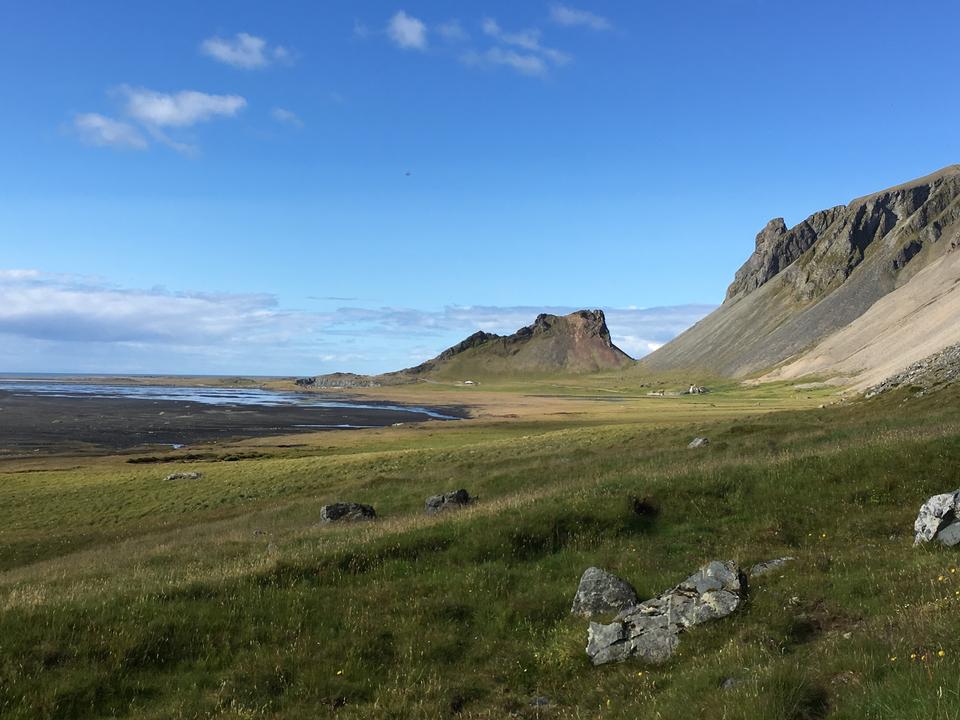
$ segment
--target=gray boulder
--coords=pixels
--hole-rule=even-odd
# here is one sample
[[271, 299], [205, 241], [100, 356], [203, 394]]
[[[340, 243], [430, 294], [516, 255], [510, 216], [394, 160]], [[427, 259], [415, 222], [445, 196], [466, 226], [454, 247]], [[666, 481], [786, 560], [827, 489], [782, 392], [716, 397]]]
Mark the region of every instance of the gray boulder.
[[339, 502], [323, 506], [320, 511], [320, 518], [323, 523], [360, 521], [371, 520], [376, 519], [376, 513], [373, 507], [365, 504], [348, 502]]
[[202, 473], [198, 472], [178, 472], [167, 475], [165, 479], [168, 481], [181, 480], [196, 480], [202, 478]]
[[707, 446], [710, 442], [708, 438], [704, 437], [695, 437], [688, 445], [688, 449], [696, 449], [701, 448]]
[[957, 513], [960, 506], [960, 489], [953, 492], [932, 496], [922, 505], [914, 524], [915, 536], [915, 545], [927, 542], [935, 538], [946, 545], [956, 545], [960, 540], [960, 528], [955, 527], [958, 523]]
[[795, 557], [786, 557], [778, 558], [758, 563], [752, 567], [749, 573], [749, 577], [752, 578], [766, 574], [782, 567], [787, 563], [795, 560]]
[[626, 609], [619, 614], [611, 624], [590, 623], [586, 653], [595, 665], [637, 657], [649, 663], [661, 663], [670, 658], [678, 645], [680, 632], [709, 620], [725, 617], [739, 608], [746, 585], [735, 562], [712, 561], [671, 590], [655, 598]]
[[440, 495], [430, 496], [425, 503], [425, 512], [428, 514], [435, 514], [447, 510], [460, 508], [470, 504], [474, 500], [465, 489], [460, 489]]
[[619, 612], [628, 607], [636, 606], [639, 601], [635, 590], [629, 583], [614, 575], [596, 567], [590, 567], [582, 575], [571, 609], [572, 614], [588, 617], [597, 614]]

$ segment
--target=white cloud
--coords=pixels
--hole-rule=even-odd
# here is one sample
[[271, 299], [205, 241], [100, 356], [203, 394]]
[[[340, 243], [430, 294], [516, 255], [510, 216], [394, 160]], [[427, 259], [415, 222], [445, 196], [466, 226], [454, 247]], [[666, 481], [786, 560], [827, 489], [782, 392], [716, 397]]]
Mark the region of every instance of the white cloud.
[[147, 125], [158, 127], [184, 127], [208, 120], [218, 116], [230, 117], [235, 115], [248, 104], [244, 97], [236, 95], [214, 95], [196, 91], [183, 91], [173, 94], [162, 93], [142, 88], [133, 88], [125, 86], [120, 89], [126, 96], [126, 112], [133, 118]]
[[[218, 294], [118, 287], [102, 280], [23, 269], [0, 269], [0, 366], [20, 371], [185, 372], [295, 373], [301, 374], [346, 370], [374, 373], [398, 369], [423, 361], [478, 330], [507, 334], [533, 322], [538, 313], [568, 314], [577, 307], [493, 306], [450, 306], [436, 310], [395, 307], [341, 307], [331, 311], [311, 312], [283, 308], [273, 295], [253, 293]], [[643, 309], [605, 309], [613, 341], [632, 356], [640, 356], [665, 343], [712, 310], [712, 306], [694, 305]]]
[[280, 107], [275, 107], [271, 112], [272, 117], [277, 121], [282, 123], [291, 125], [298, 128], [304, 127], [304, 124], [301, 118], [294, 112]]
[[594, 30], [603, 31], [612, 29], [612, 23], [606, 18], [587, 11], [576, 9], [569, 6], [559, 4], [552, 6], [550, 16], [552, 21], [557, 24], [565, 26], [581, 26], [590, 28]]
[[268, 326], [283, 316], [272, 296], [252, 294], [218, 295], [198, 293], [173, 293], [162, 290], [135, 290], [118, 288], [84, 278], [28, 271], [7, 271], [0, 274], [0, 333], [63, 341], [126, 342], [169, 342], [181, 345], [212, 342], [250, 333], [276, 335], [279, 328]]
[[390, 20], [387, 27], [387, 34], [397, 46], [403, 49], [413, 49], [424, 50], [427, 45], [427, 28], [424, 22], [399, 10]]
[[74, 121], [74, 126], [83, 141], [89, 144], [100, 146], [109, 146], [123, 148], [144, 149], [148, 147], [147, 141], [133, 125], [95, 113], [83, 113], [75, 116]]
[[39, 271], [30, 269], [0, 269], [0, 280], [22, 280], [36, 278], [40, 275]]
[[458, 20], [454, 19], [440, 24], [435, 27], [436, 32], [447, 42], [461, 42], [468, 39], [468, 35]]
[[500, 65], [510, 67], [525, 75], [542, 75], [547, 72], [548, 66], [544, 59], [534, 54], [516, 52], [516, 51], [499, 47], [493, 47], [482, 53], [470, 52], [465, 54], [462, 59], [467, 65]]
[[482, 24], [482, 28], [484, 33], [506, 44], [517, 46], [527, 50], [540, 50], [540, 38], [541, 34], [539, 30], [534, 29], [513, 33], [505, 33], [494, 18], [485, 18]]
[[[497, 41], [498, 45], [482, 53], [469, 53], [463, 57], [468, 64], [487, 64], [508, 66], [525, 75], [544, 75], [549, 69], [550, 65], [560, 66], [570, 62], [572, 58], [569, 54], [556, 49], [544, 46], [541, 41], [541, 32], [537, 29], [530, 29], [518, 32], [505, 32], [495, 19], [488, 17], [481, 22], [481, 28], [486, 35]], [[521, 52], [510, 48], [520, 48]]]
[[[433, 343], [418, 342], [416, 348], [426, 348], [419, 361], [433, 356], [468, 335], [478, 330], [501, 334], [509, 334], [531, 323], [539, 313], [565, 315], [580, 308], [557, 306], [542, 307], [534, 306], [448, 306], [438, 312], [392, 307], [370, 308], [342, 307], [332, 314], [329, 332], [349, 332], [363, 338], [391, 337], [408, 339], [436, 337]], [[613, 342], [633, 357], [639, 357], [659, 347], [715, 309], [713, 305], [685, 305], [679, 306], [644, 308], [605, 308], [607, 322]]]
[[233, 38], [223, 38], [216, 36], [204, 40], [201, 44], [201, 52], [220, 62], [236, 67], [246, 69], [252, 69], [265, 67], [275, 62], [289, 62], [291, 58], [290, 51], [281, 46], [270, 47], [267, 42], [262, 38], [241, 32], [236, 34]]

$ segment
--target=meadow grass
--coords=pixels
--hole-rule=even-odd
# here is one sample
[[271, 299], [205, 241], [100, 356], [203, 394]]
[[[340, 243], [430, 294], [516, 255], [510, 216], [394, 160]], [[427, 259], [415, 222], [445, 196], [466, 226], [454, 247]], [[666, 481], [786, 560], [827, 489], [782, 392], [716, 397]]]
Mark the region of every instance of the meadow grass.
[[[0, 716], [15, 718], [181, 717], [494, 718], [951, 718], [960, 716], [959, 559], [952, 549], [912, 546], [912, 520], [925, 497], [960, 486], [960, 402], [953, 390], [920, 399], [899, 395], [817, 409], [820, 396], [783, 387], [726, 390], [702, 399], [526, 405], [517, 417], [247, 442], [261, 456], [240, 461], [186, 461], [129, 463], [130, 457], [41, 460], [0, 468]], [[788, 554], [798, 560], [752, 583], [744, 606], [731, 617], [686, 632], [674, 659], [659, 668], [631, 662], [594, 669], [585, 657], [586, 621], [568, 614], [579, 576], [588, 565], [601, 566], [633, 582], [641, 596], [652, 596], [680, 581], [709, 559], [735, 559], [743, 566]], [[318, 526], [319, 506], [338, 499], [370, 502], [381, 516], [376, 522], [340, 527]], [[480, 497], [471, 509], [435, 517], [422, 515], [425, 496], [460, 487]], [[205, 473], [199, 481], [164, 481], [165, 474], [185, 468]], [[660, 507], [657, 516], [635, 514], [632, 499], [644, 497]], [[550, 394], [536, 386], [486, 391], [492, 395]], [[705, 450], [685, 449], [695, 433], [712, 438]]]

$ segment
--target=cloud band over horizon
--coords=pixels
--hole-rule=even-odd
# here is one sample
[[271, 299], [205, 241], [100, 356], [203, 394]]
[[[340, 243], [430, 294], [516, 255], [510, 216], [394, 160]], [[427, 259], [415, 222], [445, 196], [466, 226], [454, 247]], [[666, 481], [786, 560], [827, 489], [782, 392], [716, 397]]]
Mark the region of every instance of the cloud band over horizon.
[[[271, 294], [175, 292], [164, 289], [131, 289], [114, 286], [102, 280], [30, 270], [0, 270], [0, 372], [121, 372], [125, 373], [307, 375], [343, 370], [371, 373], [395, 370], [426, 360], [477, 330], [506, 334], [531, 323], [538, 313], [566, 314], [580, 308], [562, 306], [447, 306], [437, 311], [397, 307], [339, 307], [317, 311], [284, 308]], [[605, 308], [613, 341], [629, 354], [637, 358], [657, 348], [714, 309], [709, 304], [653, 308]]]

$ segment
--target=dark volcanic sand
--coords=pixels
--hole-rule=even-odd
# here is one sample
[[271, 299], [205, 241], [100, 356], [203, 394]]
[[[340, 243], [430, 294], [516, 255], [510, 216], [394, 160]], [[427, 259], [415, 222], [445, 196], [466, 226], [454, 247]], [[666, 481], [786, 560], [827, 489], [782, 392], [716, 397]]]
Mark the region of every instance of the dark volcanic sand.
[[[189, 445], [204, 441], [235, 439], [334, 429], [338, 426], [387, 426], [401, 422], [420, 422], [431, 418], [421, 412], [381, 408], [322, 407], [306, 405], [265, 406], [261, 405], [221, 405], [169, 400], [87, 397], [23, 396], [7, 391], [0, 391], [0, 458], [36, 453], [129, 449], [149, 445]], [[462, 408], [442, 408], [443, 414], [464, 417]]]

